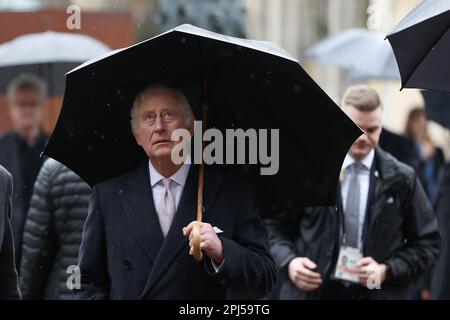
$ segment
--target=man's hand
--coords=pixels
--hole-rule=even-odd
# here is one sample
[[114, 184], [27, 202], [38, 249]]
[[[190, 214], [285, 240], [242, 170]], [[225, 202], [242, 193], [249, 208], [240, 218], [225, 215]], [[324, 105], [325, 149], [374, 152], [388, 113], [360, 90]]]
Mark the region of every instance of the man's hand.
[[[218, 265], [220, 265], [224, 259], [223, 254], [223, 248], [222, 243], [209, 223], [201, 223], [200, 232], [200, 249]], [[198, 222], [193, 220], [190, 224], [183, 228], [183, 235], [189, 238], [189, 243], [190, 249], [189, 254], [193, 256], [192, 237], [192, 230], [194, 223]]]
[[288, 269], [288, 273], [291, 280], [297, 287], [307, 292], [313, 291], [319, 288], [322, 283], [321, 275], [318, 273], [310, 270], [316, 269], [317, 265], [309, 259], [305, 257], [299, 257], [293, 259], [289, 264]]
[[387, 274], [387, 266], [384, 264], [379, 264], [371, 257], [364, 257], [357, 262], [357, 266], [359, 267], [359, 274], [360, 284], [367, 287], [375, 285], [381, 285], [385, 281]]

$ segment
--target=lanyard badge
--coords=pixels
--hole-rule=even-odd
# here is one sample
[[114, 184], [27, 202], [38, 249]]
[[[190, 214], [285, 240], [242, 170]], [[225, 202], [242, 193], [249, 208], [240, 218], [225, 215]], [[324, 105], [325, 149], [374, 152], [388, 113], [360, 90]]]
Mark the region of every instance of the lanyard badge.
[[332, 275], [332, 279], [343, 282], [347, 285], [351, 283], [359, 283], [359, 268], [357, 265], [358, 261], [364, 257], [360, 248], [349, 246], [347, 245], [346, 240], [345, 224], [342, 220], [342, 240], [334, 273]]
[[359, 283], [359, 268], [357, 265], [357, 263], [363, 256], [360, 249], [348, 246], [342, 244], [339, 251], [338, 258], [335, 271], [333, 275], [334, 279], [346, 282]]

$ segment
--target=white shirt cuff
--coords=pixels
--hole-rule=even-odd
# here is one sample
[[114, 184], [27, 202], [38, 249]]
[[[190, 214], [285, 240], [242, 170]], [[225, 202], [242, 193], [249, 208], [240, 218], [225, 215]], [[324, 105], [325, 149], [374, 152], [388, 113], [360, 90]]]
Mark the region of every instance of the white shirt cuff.
[[213, 267], [215, 271], [215, 273], [216, 273], [220, 272], [224, 264], [225, 260], [225, 258], [222, 262], [218, 267], [215, 262], [214, 263], [213, 259], [210, 259]]

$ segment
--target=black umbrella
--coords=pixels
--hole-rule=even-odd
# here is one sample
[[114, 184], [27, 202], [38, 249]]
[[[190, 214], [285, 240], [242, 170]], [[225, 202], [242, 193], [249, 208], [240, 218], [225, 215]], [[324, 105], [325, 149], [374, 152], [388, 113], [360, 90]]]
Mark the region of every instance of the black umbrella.
[[431, 89], [447, 91], [450, 91], [450, 0], [423, 0], [420, 4], [411, 11], [391, 32], [387, 37], [394, 51], [395, 55], [401, 75], [402, 87]]
[[450, 93], [440, 91], [426, 90], [421, 91], [425, 101], [425, 108], [427, 115], [428, 119], [432, 120], [441, 125], [449, 129], [450, 129]]
[[133, 138], [129, 122], [130, 107], [137, 92], [150, 83], [161, 83], [179, 88], [185, 93], [197, 118], [202, 114], [201, 105], [208, 106], [208, 124], [222, 130], [229, 128], [279, 129], [280, 167], [277, 175], [261, 176], [258, 165], [248, 165], [224, 166], [228, 170], [237, 170], [255, 179], [259, 189], [263, 215], [295, 206], [334, 205], [340, 167], [348, 149], [361, 132], [357, 127], [302, 69], [298, 62], [279, 47], [270, 43], [228, 37], [188, 25], [183, 25], [161, 35], [86, 63], [67, 74], [65, 95], [61, 112], [55, 129], [44, 152], [48, 156], [58, 160], [70, 168], [91, 185], [120, 175], [127, 172], [142, 162], [142, 151]]

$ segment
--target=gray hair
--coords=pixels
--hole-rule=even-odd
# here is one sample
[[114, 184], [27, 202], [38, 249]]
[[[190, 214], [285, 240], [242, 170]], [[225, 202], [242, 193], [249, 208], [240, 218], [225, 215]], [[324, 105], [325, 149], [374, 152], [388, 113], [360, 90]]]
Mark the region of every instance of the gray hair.
[[153, 94], [157, 90], [161, 90], [168, 91], [172, 93], [177, 97], [181, 111], [186, 122], [185, 121], [186, 126], [190, 126], [194, 120], [194, 115], [191, 107], [187, 99], [183, 93], [179, 90], [171, 87], [159, 84], [154, 84], [145, 88], [138, 93], [132, 105], [130, 112], [130, 123], [133, 128], [136, 132], [137, 126], [136, 120], [138, 107], [142, 100], [147, 97]]
[[44, 101], [47, 97], [47, 84], [40, 78], [32, 74], [20, 74], [13, 79], [9, 84], [7, 88], [7, 100], [9, 104], [15, 104], [15, 97], [17, 92], [31, 90], [36, 90], [39, 94], [39, 98], [40, 102]]

